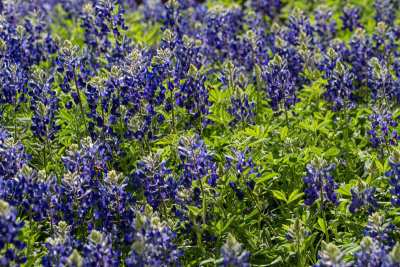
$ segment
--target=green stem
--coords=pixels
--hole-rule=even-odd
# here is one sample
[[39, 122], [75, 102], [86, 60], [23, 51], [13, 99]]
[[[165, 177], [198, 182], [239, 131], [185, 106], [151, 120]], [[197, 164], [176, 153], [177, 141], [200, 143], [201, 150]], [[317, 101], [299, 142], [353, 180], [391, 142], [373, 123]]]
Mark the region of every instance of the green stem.
[[325, 230], [326, 242], [329, 243], [329, 238], [328, 227], [326, 218], [325, 211], [323, 208], [324, 199], [323, 194], [323, 192], [322, 185], [320, 190], [321, 198], [320, 196], [321, 202], [321, 209], [324, 223], [325, 227]]
[[288, 112], [286, 107], [284, 104], [285, 112], [285, 121], [288, 128], [289, 128], [289, 127]]
[[[17, 112], [15, 107], [13, 108], [14, 110], [14, 114], [13, 112], [14, 116], [14, 137], [16, 141], [17, 139]], [[17, 102], [16, 105], [17, 107]]]
[[120, 128], [121, 140], [123, 137], [123, 129], [124, 131], [123, 123], [121, 105], [122, 107], [122, 102], [120, 90], [120, 86], [118, 86], [117, 91], [118, 91], [119, 105], [120, 121], [119, 119], [120, 123]]
[[200, 178], [200, 173], [198, 168], [197, 161], [195, 155], [193, 151], [193, 148], [191, 144], [190, 145], [192, 154], [196, 168], [198, 180], [199, 181], [202, 194], [203, 198], [203, 223], [206, 224], [206, 210], [207, 208], [206, 203], [207, 205], [206, 200], [205, 192], [204, 190], [201, 177]]
[[87, 126], [86, 119], [82, 102], [81, 98], [80, 91], [78, 84], [77, 79], [75, 68], [73, 68], [73, 70], [74, 80], [77, 92], [79, 104], [81, 113], [84, 123], [87, 132], [89, 135], [89, 131]]
[[[169, 84], [170, 83], [172, 84], [172, 88], [170, 90], [170, 97], [171, 113], [172, 116], [171, 121], [171, 129], [173, 133], [176, 133], [174, 111], [173, 94], [174, 87], [171, 81], [170, 76], [169, 70], [167, 70]], [[169, 85], [168, 86], [169, 88]]]
[[273, 228], [269, 222], [264, 216], [264, 215], [261, 210], [258, 204], [254, 198], [254, 197], [251, 190], [247, 187], [248, 192], [253, 203], [256, 207], [261, 217], [271, 230], [274, 235], [276, 235], [276, 233]]
[[[139, 103], [139, 113], [142, 121], [144, 121], [144, 117], [142, 111], [142, 105], [140, 101]], [[146, 135], [144, 135], [144, 139], [149, 153], [150, 153], [150, 148]]]
[[349, 142], [348, 131], [347, 114], [347, 100], [345, 96], [343, 105], [344, 113], [344, 120], [343, 122], [345, 126], [344, 132], [344, 136], [346, 143], [347, 148], [349, 148]]

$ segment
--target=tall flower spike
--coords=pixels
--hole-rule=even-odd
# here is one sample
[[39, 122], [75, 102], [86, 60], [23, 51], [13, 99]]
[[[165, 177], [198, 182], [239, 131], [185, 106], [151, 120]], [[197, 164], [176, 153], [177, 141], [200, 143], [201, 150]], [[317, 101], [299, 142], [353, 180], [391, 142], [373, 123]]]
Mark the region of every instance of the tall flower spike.
[[223, 266], [227, 267], [228, 266], [239, 266], [246, 267], [251, 265], [245, 262], [248, 261], [250, 254], [245, 250], [243, 250], [241, 244], [237, 242], [237, 241], [231, 233], [228, 233], [226, 243], [221, 247], [220, 251], [222, 255], [223, 259]]
[[352, 187], [350, 191], [352, 195], [351, 200], [352, 202], [349, 207], [349, 211], [352, 213], [364, 208], [367, 208], [368, 213], [370, 213], [374, 212], [374, 208], [378, 207], [380, 205], [375, 199], [374, 192], [375, 194], [376, 189], [373, 185], [373, 187], [369, 187], [369, 185], [360, 179], [359, 179], [356, 187]]
[[348, 267], [352, 266], [352, 263], [344, 262], [342, 262], [343, 258], [344, 258], [345, 254], [339, 250], [337, 246], [332, 243], [327, 244], [325, 241], [322, 241], [321, 251], [318, 252], [319, 263], [320, 264], [315, 266], [324, 267], [333, 267], [331, 266], [340, 267]]
[[337, 193], [333, 191], [340, 187], [334, 183], [334, 179], [333, 175], [329, 175], [329, 173], [334, 171], [335, 167], [334, 163], [327, 168], [327, 162], [321, 158], [315, 157], [307, 167], [307, 176], [303, 177], [303, 181], [307, 184], [307, 189], [305, 189], [305, 193], [308, 198], [304, 203], [309, 206], [313, 204], [317, 199], [321, 197], [324, 199], [322, 209], [325, 209], [326, 203], [331, 201], [334, 206], [338, 206], [340, 203], [337, 199]]

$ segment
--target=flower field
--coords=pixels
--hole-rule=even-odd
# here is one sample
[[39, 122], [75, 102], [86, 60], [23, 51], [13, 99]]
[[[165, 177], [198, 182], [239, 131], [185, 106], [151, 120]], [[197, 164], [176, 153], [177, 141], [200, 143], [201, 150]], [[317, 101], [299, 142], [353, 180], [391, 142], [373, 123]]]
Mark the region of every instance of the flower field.
[[323, 1], [315, 0], [218, 0], [214, 1], [184, 0], [2, 0], [0, 7], [0, 266], [73, 266], [333, 266], [400, 266], [400, 79], [400, 0]]

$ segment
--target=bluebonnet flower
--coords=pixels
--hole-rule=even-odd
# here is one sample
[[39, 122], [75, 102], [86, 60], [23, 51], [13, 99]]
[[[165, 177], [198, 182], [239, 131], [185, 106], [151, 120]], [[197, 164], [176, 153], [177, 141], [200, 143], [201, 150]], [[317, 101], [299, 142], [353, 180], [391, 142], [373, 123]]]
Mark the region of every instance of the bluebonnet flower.
[[[72, 97], [76, 105], [79, 105], [81, 116], [87, 131], [88, 131], [88, 128], [86, 120], [86, 115], [84, 110], [83, 103], [81, 97], [81, 92], [86, 86], [87, 75], [87, 71], [85, 67], [85, 62], [84, 57], [77, 58], [77, 54], [80, 50], [80, 47], [73, 45], [70, 40], [65, 40], [63, 45], [58, 52], [58, 56], [57, 65], [60, 67], [56, 70], [63, 74], [63, 83], [58, 84], [64, 93], [69, 93], [71, 89], [70, 83], [73, 82], [75, 84], [76, 90], [71, 93], [71, 97]], [[76, 69], [79, 66], [80, 73], [77, 76]]]
[[[91, 78], [90, 84], [89, 82], [85, 93], [90, 111], [87, 115], [88, 117], [93, 119], [93, 120], [100, 129], [101, 138], [104, 142], [109, 135], [110, 136], [114, 135], [113, 128], [107, 124], [107, 117], [109, 109], [109, 104], [111, 96], [111, 93], [105, 85], [105, 79], [98, 76]], [[92, 138], [96, 139], [99, 135], [95, 130], [95, 124], [89, 123], [89, 128], [90, 134]], [[97, 111], [99, 105], [100, 107], [100, 112]]]
[[307, 230], [303, 225], [299, 218], [296, 218], [294, 223], [290, 230], [288, 230], [285, 234], [285, 236], [288, 241], [292, 241], [297, 244], [299, 244], [301, 245], [307, 237], [311, 235], [311, 231]]
[[178, 151], [179, 149], [179, 156], [182, 161], [185, 172], [183, 184], [189, 188], [193, 181], [197, 180], [201, 187], [203, 192], [203, 185], [202, 180], [205, 179], [211, 187], [215, 187], [217, 184], [217, 180], [219, 177], [216, 171], [217, 167], [215, 163], [210, 160], [214, 157], [214, 153], [208, 153], [207, 149], [203, 140], [201, 140], [196, 134], [192, 134], [187, 137], [182, 136], [179, 142]]
[[393, 188], [389, 190], [392, 196], [391, 202], [393, 206], [398, 207], [396, 206], [400, 206], [400, 152], [397, 150], [395, 150], [390, 154], [388, 164], [391, 169], [391, 170], [386, 172], [385, 175], [390, 178], [390, 184]]
[[283, 59], [278, 55], [276, 54], [273, 59], [269, 62], [266, 74], [263, 80], [266, 82], [267, 88], [265, 89], [267, 96], [269, 100], [268, 102], [271, 107], [273, 111], [278, 111], [282, 103], [285, 110], [290, 110], [291, 106], [293, 106], [301, 100], [296, 97], [295, 82], [289, 69], [287, 61]]
[[374, 19], [378, 22], [384, 22], [389, 25], [393, 24], [396, 18], [396, 11], [399, 7], [399, 3], [398, 1], [390, 0], [376, 0], [373, 2], [373, 6], [375, 9]]
[[387, 223], [384, 215], [380, 215], [376, 212], [369, 216], [368, 220], [368, 224], [365, 226], [365, 230], [363, 231], [363, 235], [371, 237], [373, 240], [379, 242], [382, 246], [385, 251], [394, 246], [394, 242], [392, 237], [389, 234], [393, 232], [395, 230], [395, 226], [392, 224], [390, 220]]
[[385, 105], [390, 109], [390, 104], [389, 100], [393, 99], [396, 95], [396, 90], [393, 86], [392, 76], [386, 67], [384, 62], [380, 62], [377, 58], [372, 58], [368, 64], [370, 68], [369, 73], [368, 85], [372, 90], [371, 99], [378, 100], [381, 104], [384, 100]]
[[66, 151], [67, 156], [60, 157], [64, 164], [66, 170], [71, 173], [78, 172], [83, 175], [89, 177], [101, 179], [102, 177], [95, 171], [94, 165], [103, 170], [107, 170], [106, 164], [108, 160], [111, 160], [105, 152], [104, 146], [98, 138], [94, 143], [90, 137], [86, 137], [80, 141], [80, 150], [78, 145], [74, 144]]
[[[244, 92], [245, 88], [241, 89], [242, 86], [237, 86], [234, 91], [234, 93], [231, 98], [232, 107], [228, 109], [228, 113], [234, 118], [229, 124], [229, 126], [233, 127], [239, 124], [241, 124], [243, 128], [247, 123], [251, 125], [255, 125], [252, 119], [256, 115], [255, 108], [255, 102], [249, 102], [249, 94]], [[245, 86], [244, 76], [240, 74], [240, 79]]]
[[[118, 9], [116, 9], [117, 1], [111, 0], [100, 0], [85, 5], [81, 14], [82, 23], [80, 26], [85, 30], [85, 42], [90, 49], [89, 54], [91, 66], [98, 68], [102, 66], [98, 64], [98, 60], [96, 57], [103, 55], [107, 58], [108, 62], [107, 68], [109, 69], [111, 65], [115, 64], [123, 60], [125, 53], [130, 53], [130, 48], [129, 43], [132, 41], [119, 31], [128, 29], [127, 28], [124, 23], [124, 19], [123, 15], [125, 11], [122, 7], [122, 5], [118, 5]], [[116, 39], [109, 38], [110, 32]], [[111, 44], [110, 40], [115, 40], [115, 44]]]
[[[255, 178], [262, 176], [258, 171], [258, 166], [252, 161], [252, 157], [248, 157], [246, 161], [246, 156], [249, 152], [249, 149], [246, 149], [244, 152], [240, 150], [235, 151], [232, 147], [231, 149], [231, 153], [234, 157], [229, 156], [225, 156], [227, 163], [224, 167], [232, 173], [232, 175], [236, 177], [236, 183], [230, 179], [229, 184], [236, 193], [236, 195], [240, 201], [244, 198], [244, 189], [242, 185], [244, 184], [249, 192], [253, 191], [255, 186]], [[238, 185], [235, 184], [238, 183]]]
[[261, 13], [263, 17], [264, 16], [266, 15], [267, 16], [272, 20], [278, 15], [282, 12], [281, 11], [283, 4], [281, 0], [252, 0], [251, 2], [250, 0], [250, 5], [255, 11]]
[[[254, 14], [249, 14], [249, 19], [248, 23], [252, 23], [250, 24], [251, 29], [246, 32], [242, 39], [243, 44], [241, 48], [240, 52], [243, 58], [241, 63], [246, 66], [246, 70], [250, 72], [255, 69], [256, 65], [258, 66], [268, 59], [266, 48], [266, 41], [267, 37], [263, 31], [261, 30], [263, 25], [257, 25], [261, 23], [257, 21], [260, 19]], [[251, 17], [255, 17], [252, 19]]]
[[303, 177], [303, 181], [307, 184], [307, 188], [305, 189], [305, 193], [308, 199], [304, 203], [309, 206], [313, 204], [318, 198], [322, 199], [323, 203], [321, 208], [325, 209], [327, 203], [331, 201], [334, 206], [338, 206], [340, 203], [337, 199], [337, 193], [333, 191], [340, 187], [336, 184], [335, 184], [333, 175], [328, 175], [335, 170], [335, 165], [334, 163], [328, 167], [326, 167], [327, 163], [326, 161], [320, 158], [316, 157], [311, 163], [307, 165], [307, 176]]
[[194, 186], [193, 191], [197, 196], [202, 195], [203, 205], [207, 208], [203, 208], [203, 222], [205, 225], [207, 218], [210, 219], [208, 215], [208, 209], [206, 193], [209, 191], [213, 192], [213, 190], [207, 190], [203, 184], [203, 179], [207, 181], [210, 187], [216, 187], [219, 176], [217, 173], [217, 164], [211, 161], [214, 155], [214, 153], [209, 154], [205, 145], [204, 141], [200, 139], [198, 135], [191, 134], [187, 137], [182, 136], [179, 142], [178, 153], [183, 165], [179, 166], [185, 170], [181, 182], [182, 186], [189, 189], [192, 185], [193, 181], [197, 181], [200, 187], [200, 189]]
[[25, 153], [25, 147], [22, 143], [20, 139], [17, 139], [11, 136], [4, 128], [0, 128], [0, 153], [1, 157], [0, 166], [0, 175], [6, 178], [13, 178], [21, 169], [24, 164], [28, 164], [32, 156]]
[[326, 99], [333, 102], [332, 110], [334, 111], [347, 110], [351, 109], [355, 107], [355, 99], [352, 92], [354, 90], [353, 83], [353, 74], [346, 68], [343, 65], [338, 59], [332, 74], [332, 78], [329, 81], [329, 85], [326, 86], [327, 89], [324, 95]]
[[[119, 129], [120, 135], [122, 138], [124, 131], [125, 125], [124, 114], [122, 105], [123, 105], [122, 101], [124, 96], [122, 93], [121, 85], [123, 76], [122, 71], [119, 67], [113, 66], [108, 74], [109, 78], [108, 82], [106, 84], [108, 88], [112, 94], [111, 99], [110, 119], [109, 120], [112, 125], [116, 125], [117, 117], [119, 120]], [[113, 127], [116, 128], [116, 126]]]
[[18, 265], [25, 262], [27, 258], [21, 258], [16, 255], [15, 249], [23, 249], [26, 244], [20, 241], [17, 237], [18, 233], [24, 225], [24, 222], [19, 222], [17, 219], [17, 209], [11, 206], [6, 202], [0, 199], [0, 249], [2, 252], [5, 248], [5, 252], [0, 257], [0, 261], [1, 265], [6, 266], [10, 266], [14, 263]]
[[[176, 132], [175, 113], [175, 105], [173, 99], [175, 86], [180, 83], [180, 78], [176, 76], [175, 80], [171, 78], [171, 74], [174, 73], [174, 66], [173, 62], [175, 57], [175, 53], [168, 48], [161, 48], [157, 50], [157, 54], [155, 57], [154, 55], [153, 72], [157, 74], [161, 80], [160, 87], [159, 97], [160, 104], [164, 102], [165, 98], [165, 94], [168, 90], [169, 96], [169, 100], [165, 104], [165, 111], [171, 113], [171, 121], [170, 119], [171, 127], [171, 132]], [[161, 84], [164, 79], [168, 80], [167, 81], [167, 89]]]
[[111, 266], [115, 267], [119, 266], [120, 262], [119, 258], [121, 253], [120, 251], [115, 252], [112, 247], [111, 240], [110, 236], [105, 236], [100, 232], [93, 229], [89, 236], [89, 242], [83, 246], [83, 252], [86, 258], [82, 259], [85, 266], [90, 266], [94, 267], [99, 266], [107, 266], [107, 267]]
[[102, 219], [104, 228], [114, 233], [120, 234], [128, 229], [132, 220], [133, 212], [131, 209], [130, 205], [134, 203], [136, 199], [132, 197], [131, 193], [126, 191], [126, 187], [128, 186], [129, 178], [117, 173], [114, 169], [104, 175], [104, 182], [99, 193], [97, 206], [94, 212], [95, 214], [95, 219]]
[[235, 44], [238, 39], [238, 31], [241, 31], [243, 26], [241, 22], [243, 18], [243, 10], [239, 7], [233, 4], [229, 9], [221, 5], [216, 5], [209, 9], [208, 10], [207, 15], [204, 19], [203, 40], [205, 48], [202, 52], [207, 58], [207, 62], [214, 62], [216, 61], [223, 62], [228, 59], [232, 60], [240, 54], [235, 52], [238, 48]]
[[[69, 259], [73, 253], [78, 253], [74, 252], [74, 247], [78, 247], [79, 243], [75, 242], [71, 234], [71, 226], [68, 226], [64, 221], [60, 221], [57, 225], [54, 226], [55, 231], [52, 237], [47, 238], [46, 243], [47, 254], [42, 257], [41, 264], [46, 267], [53, 267], [51, 266], [62, 267], [67, 266], [68, 263], [72, 263]], [[78, 267], [79, 263], [75, 261], [76, 267]]]
[[[61, 181], [62, 185], [59, 192], [63, 196], [61, 208], [64, 215], [64, 220], [76, 227], [81, 227], [83, 234], [83, 240], [85, 240], [86, 224], [89, 214], [96, 221], [100, 220], [105, 230], [114, 232], [123, 231], [128, 227], [130, 223], [129, 218], [132, 218], [132, 212], [128, 206], [136, 200], [125, 189], [128, 183], [128, 179], [119, 175], [114, 171], [107, 171], [106, 163], [109, 158], [108, 154], [104, 154], [104, 148], [99, 141], [93, 143], [89, 136], [81, 141], [82, 148], [79, 150], [77, 145], [72, 145], [67, 152], [68, 156], [62, 158], [68, 171]], [[118, 224], [118, 230], [114, 229]]]
[[[0, 119], [3, 119], [2, 115], [4, 111], [7, 107], [12, 110], [14, 127], [14, 135], [17, 135], [18, 122], [16, 121], [16, 117], [21, 106], [28, 101], [28, 80], [26, 71], [23, 70], [21, 65], [10, 62], [7, 60], [0, 63], [2, 67], [2, 71], [0, 72], [1, 86], [1, 92], [0, 103], [2, 106], [0, 110]], [[1, 40], [0, 43], [1, 46]]]
[[369, 34], [366, 33], [365, 29], [361, 28], [357, 28], [351, 38], [349, 42], [351, 49], [349, 56], [349, 60], [351, 64], [353, 72], [354, 72], [356, 77], [358, 81], [363, 82], [367, 80], [368, 76], [368, 63], [369, 59], [373, 57], [374, 53], [373, 43]]
[[214, 124], [214, 122], [206, 117], [206, 116], [211, 114], [210, 108], [213, 103], [209, 99], [209, 89], [205, 85], [205, 80], [206, 76], [199, 71], [195, 65], [191, 64], [188, 73], [186, 81], [179, 86], [179, 91], [174, 95], [175, 99], [175, 104], [178, 106], [186, 109], [186, 112], [189, 117], [189, 122], [185, 123], [187, 127], [191, 127], [196, 121], [201, 121], [201, 126], [205, 127], [209, 125]]
[[337, 25], [334, 19], [332, 19], [332, 10], [326, 6], [324, 5], [319, 5], [315, 11], [315, 24], [314, 29], [317, 34], [317, 38], [319, 38], [321, 43], [325, 43], [326, 44], [331, 40], [333, 39], [336, 34], [336, 27]]
[[[314, 43], [313, 39], [313, 35], [314, 29], [311, 24], [309, 19], [302, 10], [296, 7], [291, 11], [288, 22], [288, 27], [284, 33], [283, 39], [284, 38], [293, 46], [297, 46], [303, 43], [310, 45]], [[288, 57], [284, 59], [290, 60]]]
[[384, 260], [384, 262], [383, 266], [387, 267], [392, 266], [399, 266], [400, 264], [400, 243], [397, 242], [390, 253], [388, 253]]
[[166, 215], [167, 209], [165, 202], [169, 200], [175, 198], [176, 192], [178, 185], [177, 181], [174, 180], [172, 176], [170, 176], [171, 170], [166, 167], [168, 161], [167, 159], [161, 160], [162, 150], [158, 150], [154, 156], [151, 152], [148, 156], [143, 158], [138, 165], [138, 169], [136, 174], [134, 177], [139, 180], [131, 180], [135, 183], [142, 185], [144, 190], [144, 194], [148, 203], [155, 209], [161, 204], [164, 211]]
[[179, 259], [184, 253], [184, 250], [178, 250], [178, 246], [173, 244], [173, 242], [177, 234], [171, 230], [166, 221], [161, 221], [156, 212], [154, 214], [151, 206], [146, 205], [144, 212], [140, 212], [136, 213], [136, 218], [132, 225], [133, 231], [125, 236], [125, 240], [132, 243], [130, 255], [125, 261], [125, 265], [129, 267], [138, 266], [181, 266]]
[[398, 125], [398, 123], [393, 121], [391, 112], [387, 108], [385, 104], [374, 106], [372, 110], [372, 115], [369, 115], [368, 118], [371, 122], [371, 128], [366, 132], [371, 136], [370, 141], [373, 147], [378, 149], [379, 157], [383, 157], [384, 153], [384, 148], [386, 148], [389, 154], [389, 146], [397, 146], [400, 139], [400, 136], [395, 129]]
[[343, 15], [340, 18], [342, 22], [342, 30], [344, 30], [348, 29], [349, 31], [353, 31], [354, 29], [362, 27], [359, 21], [360, 19], [360, 14], [359, 16], [360, 9], [359, 7], [348, 5], [347, 5], [342, 8]]
[[[51, 142], [57, 137], [57, 133], [61, 130], [61, 125], [56, 125], [55, 115], [59, 108], [58, 103], [59, 99], [55, 97], [55, 92], [49, 91], [49, 97], [47, 97], [43, 94], [44, 95], [37, 94], [36, 97], [39, 98], [40, 96], [42, 102], [36, 102], [33, 96], [31, 101], [32, 105], [31, 108], [34, 112], [34, 116], [32, 119], [33, 125], [31, 125], [31, 129], [34, 133], [34, 136], [38, 138], [42, 143], [45, 169], [47, 169], [47, 162], [49, 161], [48, 157], [51, 156], [52, 147]], [[39, 72], [35, 73], [39, 75], [43, 73]]]
[[375, 28], [375, 32], [372, 34], [372, 38], [375, 42], [374, 51], [375, 49], [375, 55], [378, 59], [383, 61], [384, 64], [386, 64], [386, 68], [389, 68], [389, 65], [393, 56], [396, 56], [397, 52], [398, 45], [395, 41], [396, 29], [387, 27], [389, 26], [384, 22], [379, 22]]
[[345, 253], [341, 252], [337, 247], [337, 246], [332, 243], [327, 244], [325, 241], [322, 241], [321, 251], [318, 252], [319, 265], [314, 265], [317, 267], [349, 267], [353, 265], [353, 263], [351, 262], [343, 262], [344, 256], [345, 258]]
[[226, 243], [221, 247], [220, 251], [223, 258], [223, 265], [221, 265], [226, 267], [231, 266], [235, 266], [246, 267], [250, 266], [250, 264], [245, 262], [249, 260], [250, 254], [245, 250], [243, 250], [241, 244], [237, 242], [237, 241], [231, 233], [228, 233]]
[[162, 83], [161, 77], [154, 73], [146, 71], [149, 61], [146, 53], [144, 44], [139, 42], [134, 50], [127, 57], [123, 66], [122, 70], [124, 74], [124, 82], [125, 86], [122, 88], [125, 96], [123, 103], [129, 107], [126, 114], [132, 117], [127, 124], [127, 133], [123, 136], [131, 140], [134, 138], [144, 144], [149, 148], [150, 141], [158, 139], [155, 133], [157, 130], [156, 124], [162, 124], [165, 120], [164, 115], [155, 111], [155, 106], [163, 103], [165, 98], [165, 91], [162, 87], [157, 97], [156, 92], [157, 86]]
[[383, 261], [385, 258], [386, 254], [383, 248], [379, 242], [378, 241], [374, 241], [371, 237], [367, 236], [365, 236], [360, 244], [361, 251], [360, 252], [356, 252], [354, 256], [357, 261], [356, 264], [358, 266], [383, 266]]
[[350, 191], [352, 195], [351, 199], [351, 203], [349, 207], [349, 212], [354, 213], [359, 210], [365, 208], [367, 208], [368, 213], [372, 213], [372, 212], [376, 211], [373, 209], [379, 206], [379, 204], [376, 200], [374, 194], [376, 190], [375, 186], [371, 187], [366, 183], [360, 179], [359, 179], [356, 187], [352, 187]]

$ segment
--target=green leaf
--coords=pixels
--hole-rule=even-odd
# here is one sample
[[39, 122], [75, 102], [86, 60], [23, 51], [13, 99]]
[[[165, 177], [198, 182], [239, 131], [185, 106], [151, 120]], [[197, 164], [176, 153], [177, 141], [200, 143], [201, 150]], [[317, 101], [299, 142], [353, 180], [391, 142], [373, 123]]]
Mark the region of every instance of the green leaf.
[[329, 84], [327, 80], [321, 78], [320, 77], [319, 82], [324, 85], [328, 85]]
[[330, 149], [323, 154], [324, 159], [325, 157], [334, 156], [340, 153], [340, 149], [336, 148], [332, 148]]
[[216, 227], [220, 234], [221, 232], [222, 234], [223, 224], [221, 220], [220, 219], [216, 225]]
[[280, 135], [281, 141], [283, 141], [285, 139], [288, 133], [288, 127], [286, 126], [282, 129], [281, 133], [281, 137]]
[[192, 206], [188, 206], [186, 207], [190, 210], [188, 211], [192, 211], [192, 213], [196, 216], [201, 213], [202, 210], [197, 208], [197, 207]]
[[283, 200], [286, 202], [288, 202], [284, 192], [276, 190], [272, 190], [273, 195], [278, 199]]
[[326, 229], [324, 220], [322, 218], [318, 218], [318, 224], [323, 233], [326, 233]]
[[259, 213], [260, 212], [256, 209], [254, 210], [247, 216], [246, 215], [246, 220], [249, 220], [253, 217]]
[[222, 119], [214, 114], [209, 114], [211, 115], [207, 115], [206, 117], [211, 120], [222, 124], [224, 123]]
[[325, 117], [319, 112], [314, 112], [314, 116], [318, 119], [323, 120], [325, 120]]
[[352, 196], [350, 189], [348, 186], [343, 186], [339, 187], [339, 189], [335, 190], [336, 193], [341, 194], [347, 196]]
[[298, 190], [299, 189], [297, 189], [293, 191], [289, 197], [288, 202], [289, 203], [290, 203], [303, 196], [304, 194], [305, 193], [301, 193], [297, 194]]
[[263, 182], [271, 179], [279, 175], [278, 173], [265, 173], [267, 174], [263, 174], [260, 178], [260, 179], [256, 181], [256, 185], [257, 184], [263, 183]]
[[235, 215], [231, 217], [225, 225], [222, 230], [223, 233], [230, 225], [236, 217], [236, 215]]

